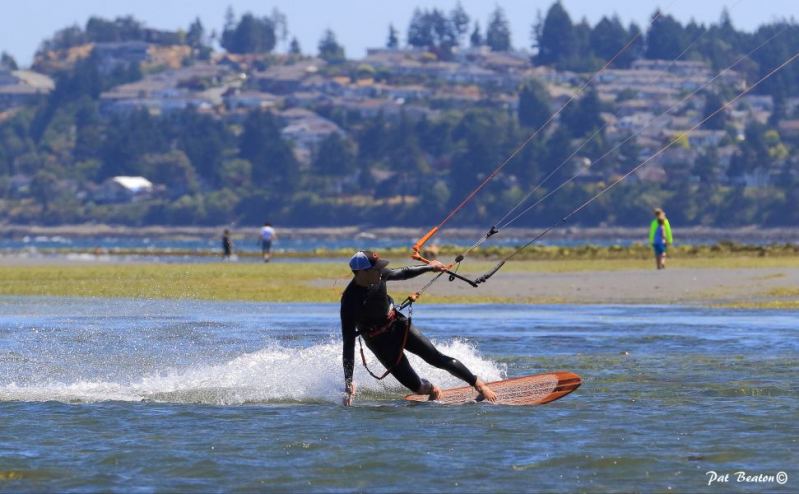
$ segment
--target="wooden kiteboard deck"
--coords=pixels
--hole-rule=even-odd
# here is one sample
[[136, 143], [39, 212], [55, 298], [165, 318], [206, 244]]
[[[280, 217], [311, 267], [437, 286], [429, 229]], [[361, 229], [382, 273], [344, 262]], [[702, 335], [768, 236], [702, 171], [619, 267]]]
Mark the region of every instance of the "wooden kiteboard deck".
[[[488, 383], [491, 388], [497, 395], [496, 404], [511, 405], [536, 405], [548, 403], [558, 399], [576, 390], [583, 383], [579, 375], [569, 372], [561, 371], [556, 372], [517, 377], [495, 382]], [[463, 404], [482, 400], [482, 396], [473, 388], [468, 386], [443, 390], [441, 398], [435, 403], [452, 404]], [[404, 399], [409, 401], [429, 401], [429, 395], [409, 394]]]

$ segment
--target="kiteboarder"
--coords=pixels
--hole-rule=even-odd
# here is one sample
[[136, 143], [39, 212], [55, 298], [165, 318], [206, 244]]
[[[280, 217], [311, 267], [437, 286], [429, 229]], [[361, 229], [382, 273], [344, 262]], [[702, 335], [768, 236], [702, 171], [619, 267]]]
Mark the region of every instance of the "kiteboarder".
[[496, 395], [483, 381], [473, 374], [458, 360], [440, 353], [433, 345], [411, 322], [408, 318], [395, 309], [393, 299], [387, 293], [386, 281], [408, 280], [425, 273], [446, 270], [446, 266], [437, 261], [431, 261], [429, 265], [419, 266], [410, 266], [392, 270], [387, 268], [388, 261], [380, 258], [376, 253], [367, 250], [358, 252], [350, 259], [349, 264], [354, 276], [342, 295], [341, 302], [341, 322], [343, 341], [343, 359], [346, 396], [343, 403], [349, 407], [355, 394], [355, 385], [353, 381], [355, 339], [359, 335], [388, 371], [381, 378], [390, 373], [402, 384], [415, 393], [429, 395], [432, 400], [440, 397], [441, 389], [427, 380], [420, 378], [411, 366], [404, 352], [406, 350], [419, 356], [432, 366], [446, 370], [475, 388], [487, 401], [496, 401]]

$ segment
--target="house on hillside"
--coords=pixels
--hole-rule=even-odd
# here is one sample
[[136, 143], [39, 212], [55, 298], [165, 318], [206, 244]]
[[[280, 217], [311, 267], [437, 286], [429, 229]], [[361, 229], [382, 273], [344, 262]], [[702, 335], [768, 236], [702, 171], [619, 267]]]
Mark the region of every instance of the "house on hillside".
[[305, 79], [317, 73], [325, 64], [324, 60], [312, 59], [287, 65], [278, 65], [270, 67], [263, 71], [253, 73], [254, 84], [262, 91], [279, 95], [292, 93], [300, 89], [302, 84]]
[[131, 65], [138, 65], [146, 61], [148, 57], [149, 43], [142, 41], [124, 41], [122, 42], [101, 42], [95, 43], [92, 53], [97, 60], [98, 64], [98, 69], [101, 74], [108, 74], [120, 67], [127, 67]]
[[281, 131], [281, 136], [286, 140], [292, 142], [294, 146], [295, 156], [302, 164], [308, 164], [319, 144], [330, 136], [336, 134], [345, 137], [346, 133], [335, 123], [309, 110], [298, 108], [292, 108], [278, 113], [279, 117], [287, 124]]
[[125, 113], [146, 108], [151, 114], [164, 114], [193, 107], [201, 111], [209, 111], [223, 104], [223, 95], [229, 86], [240, 84], [238, 76], [225, 67], [204, 63], [200, 63], [174, 70], [168, 70], [150, 75], [138, 81], [114, 87], [100, 95], [101, 111], [105, 113]]
[[238, 88], [229, 88], [222, 95], [226, 109], [231, 110], [243, 109], [252, 110], [264, 110], [277, 108], [283, 104], [283, 98], [277, 96], [272, 94], [259, 91], [254, 91], [242, 90]]
[[47, 96], [55, 87], [54, 81], [46, 75], [31, 71], [21, 70], [9, 70], [0, 68], [0, 112], [13, 107], [34, 104]]
[[791, 140], [799, 139], [799, 119], [793, 119], [791, 120], [783, 120], [779, 122], [778, 127], [779, 133], [783, 138]]
[[524, 52], [510, 51], [494, 52], [488, 46], [484, 46], [463, 48], [457, 49], [454, 54], [455, 60], [461, 63], [467, 63], [504, 73], [518, 73], [523, 72], [531, 67], [530, 59], [530, 55]]
[[668, 130], [664, 132], [669, 140], [685, 135], [691, 149], [696, 149], [717, 148], [728, 134], [723, 130], [711, 130], [699, 129], [688, 132], [677, 130]]
[[706, 63], [701, 61], [666, 60], [660, 59], [639, 59], [632, 62], [631, 67], [632, 70], [663, 71], [684, 77], [695, 76], [708, 76], [710, 73], [710, 69]]
[[407, 104], [401, 99], [396, 100], [381, 98], [334, 98], [329, 102], [334, 107], [350, 114], [357, 115], [361, 118], [372, 118], [381, 115], [388, 120], [395, 121], [403, 117], [415, 120], [433, 115], [434, 111], [424, 106], [413, 104]]
[[105, 180], [95, 191], [93, 195], [94, 201], [98, 203], [119, 203], [134, 202], [146, 199], [150, 197], [154, 191], [154, 185], [146, 178], [139, 176], [116, 176]]

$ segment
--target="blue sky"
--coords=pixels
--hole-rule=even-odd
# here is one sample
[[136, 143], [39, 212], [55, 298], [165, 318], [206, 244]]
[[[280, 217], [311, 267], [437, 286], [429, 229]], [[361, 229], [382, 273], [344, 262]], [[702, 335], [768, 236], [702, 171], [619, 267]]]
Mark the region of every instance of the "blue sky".
[[[275, 7], [287, 15], [290, 34], [297, 37], [304, 52], [316, 52], [317, 43], [326, 28], [333, 30], [351, 58], [363, 56], [367, 47], [383, 46], [389, 23], [393, 23], [404, 37], [414, 7], [443, 9], [448, 12], [455, 6], [456, 0], [139, 0], [0, 0], [0, 51], [10, 52], [21, 65], [28, 65], [39, 43], [58, 29], [76, 23], [83, 25], [92, 14], [108, 18], [131, 14], [150, 27], [165, 29], [186, 28], [195, 17], [199, 17], [208, 30], [222, 28], [226, 7], [231, 4], [237, 16], [248, 11], [258, 15], [266, 15]], [[604, 15], [618, 14], [625, 23], [634, 21], [643, 27], [647, 25], [649, 16], [658, 6], [685, 23], [691, 18], [707, 23], [716, 21], [723, 7], [727, 7], [738, 29], [753, 30], [760, 24], [780, 18], [799, 18], [799, 0], [562, 0], [563, 4], [574, 20], [585, 17], [593, 24]], [[498, 5], [504, 9], [511, 24], [514, 46], [529, 48], [530, 32], [538, 11], [546, 12], [553, 0], [460, 0], [470, 16], [484, 26], [491, 11]]]

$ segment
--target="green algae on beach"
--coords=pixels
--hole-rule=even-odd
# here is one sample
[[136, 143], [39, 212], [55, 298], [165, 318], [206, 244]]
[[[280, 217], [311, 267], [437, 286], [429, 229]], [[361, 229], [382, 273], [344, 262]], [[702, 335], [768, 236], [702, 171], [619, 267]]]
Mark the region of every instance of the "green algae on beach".
[[[74, 264], [56, 261], [41, 264], [0, 265], [0, 295], [104, 297], [116, 298], [227, 300], [287, 302], [336, 302], [352, 277], [344, 262], [230, 263], [206, 263], [162, 264], [142, 263]], [[570, 273], [595, 279], [602, 273], [615, 273], [651, 281], [658, 279], [649, 260], [606, 259], [602, 260], [570, 259], [566, 260], [530, 260], [509, 262], [502, 269], [501, 276], [475, 290], [442, 289], [440, 284], [425, 294], [424, 303], [520, 303], [531, 304], [602, 303], [603, 291], [590, 302], [576, 285], [572, 291], [563, 291], [571, 286]], [[799, 257], [741, 257], [676, 259], [673, 265], [694, 274], [705, 272], [709, 276], [718, 276], [718, 270], [746, 270], [750, 279], [734, 283], [751, 291], [752, 298], [735, 295], [732, 284], [705, 291], [694, 289], [695, 298], [689, 301], [697, 304], [791, 309], [797, 307], [795, 290], [764, 285], [768, 283], [784, 285], [788, 282], [780, 271], [799, 269]], [[494, 266], [493, 261], [483, 260], [464, 264], [461, 272], [471, 277], [481, 274]], [[548, 290], [546, 277], [560, 275], [567, 278], [559, 291]], [[395, 296], [402, 296], [405, 291], [416, 290], [420, 286], [407, 285], [394, 288]], [[392, 258], [392, 265], [399, 266], [412, 262], [406, 258]], [[679, 300], [663, 299], [660, 303], [687, 303], [683, 295]], [[626, 283], [621, 280], [615, 281], [606, 275], [601, 283]], [[653, 303], [649, 301], [630, 299], [628, 303]], [[543, 290], [524, 290], [525, 285]], [[512, 286], [504, 285], [514, 279], [518, 282]], [[760, 290], [755, 286], [757, 279], [763, 285]]]

